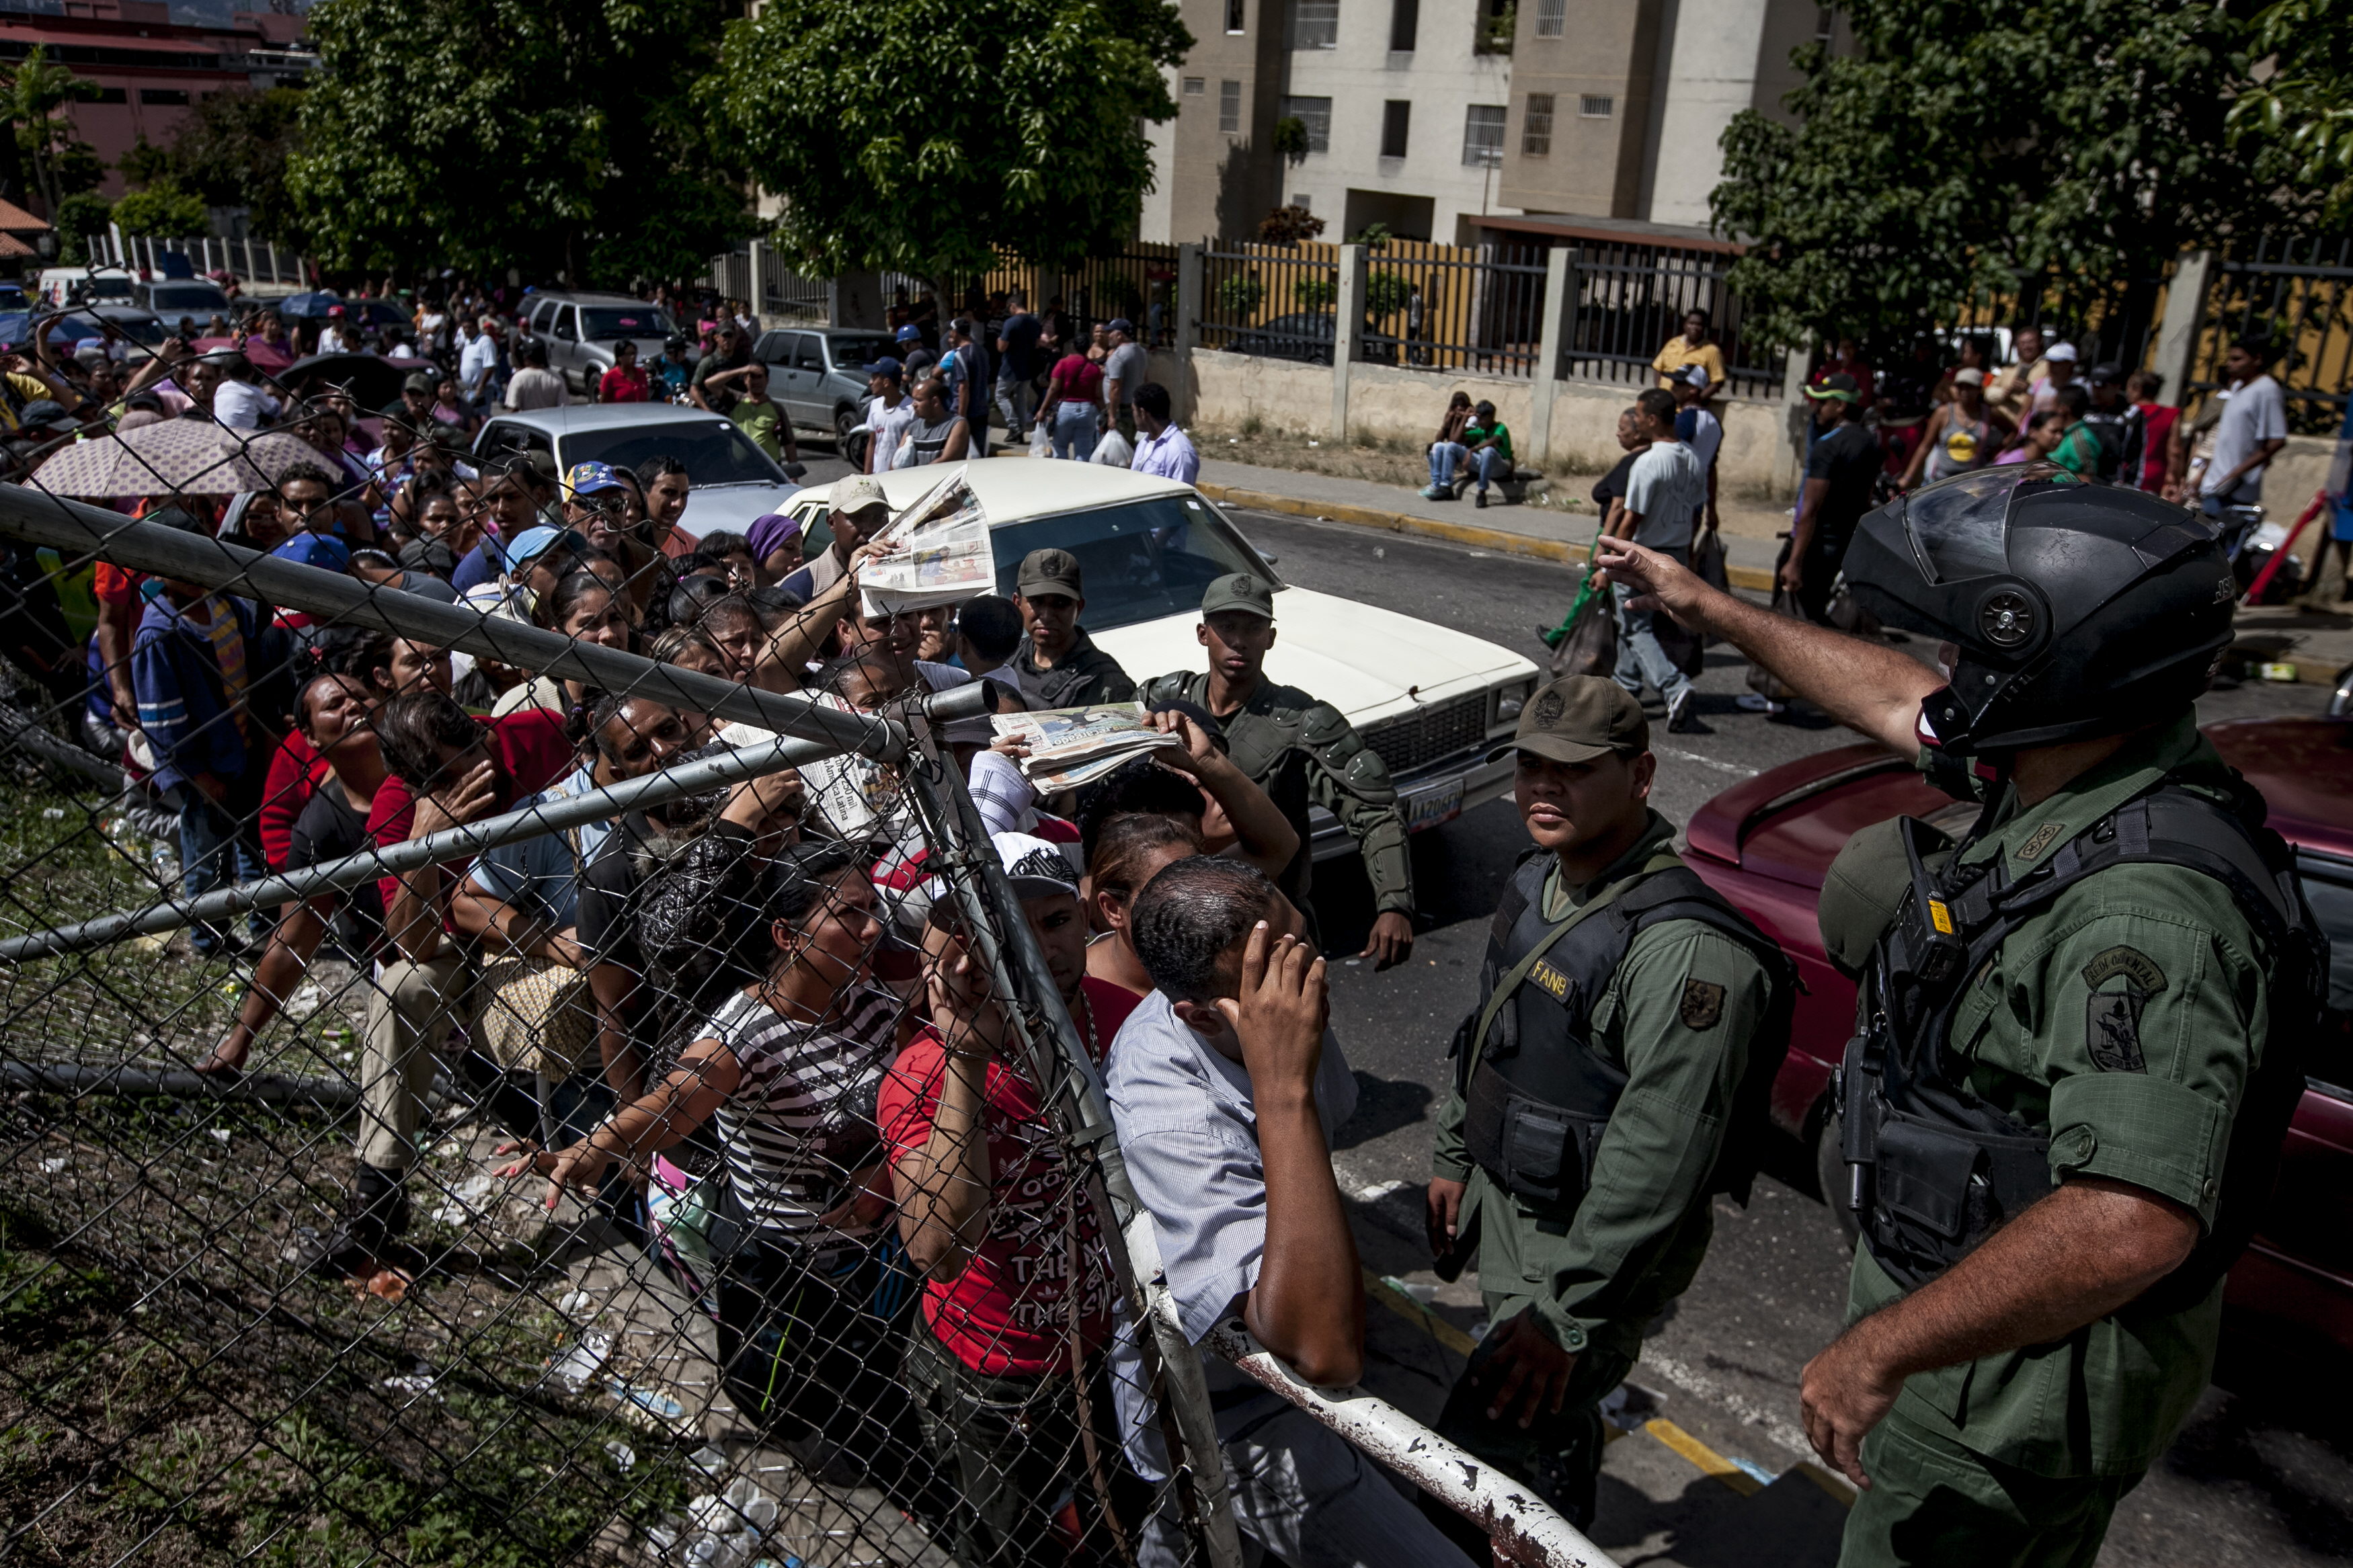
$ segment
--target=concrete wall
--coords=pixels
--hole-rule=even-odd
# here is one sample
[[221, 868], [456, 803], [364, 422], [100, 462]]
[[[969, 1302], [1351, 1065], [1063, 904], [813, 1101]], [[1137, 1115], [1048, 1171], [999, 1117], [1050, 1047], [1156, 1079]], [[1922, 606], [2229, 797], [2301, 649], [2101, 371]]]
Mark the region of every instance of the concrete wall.
[[[1191, 397], [1188, 423], [1207, 428], [1234, 429], [1254, 416], [1270, 430], [1331, 437], [1332, 374], [1330, 367], [1199, 349], [1192, 354], [1189, 374], [1175, 354], [1155, 353], [1152, 373], [1173, 389], [1182, 386]], [[1530, 430], [1535, 386], [1529, 380], [1435, 374], [1358, 363], [1350, 370], [1349, 434], [1421, 444], [1434, 432], [1453, 390], [1493, 403], [1504, 422], [1519, 433]], [[1715, 406], [1726, 430], [1719, 459], [1721, 482], [1729, 492], [1788, 494], [1790, 459], [1781, 404], [1722, 398]], [[1550, 427], [1552, 462], [1585, 470], [1603, 472], [1623, 455], [1615, 439], [1617, 419], [1641, 388], [1566, 381], [1556, 384]]]

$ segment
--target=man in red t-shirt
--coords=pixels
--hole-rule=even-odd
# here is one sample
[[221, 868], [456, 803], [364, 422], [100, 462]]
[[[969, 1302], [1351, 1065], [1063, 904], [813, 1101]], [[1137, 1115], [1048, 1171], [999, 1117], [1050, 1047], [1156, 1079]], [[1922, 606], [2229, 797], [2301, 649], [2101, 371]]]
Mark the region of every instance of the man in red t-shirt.
[[[1060, 1563], [1074, 1557], [1057, 1500], [1073, 1491], [1088, 1516], [1099, 1516], [1104, 1500], [1089, 1473], [1082, 1431], [1092, 1426], [1104, 1483], [1119, 1468], [1115, 1419], [1103, 1356], [1114, 1289], [1094, 1205], [1071, 1179], [1062, 1142], [1023, 1061], [999, 1056], [1006, 1031], [977, 974], [935, 972], [934, 1016], [966, 1020], [960, 1038], [926, 1029], [905, 1047], [879, 1092], [878, 1122], [891, 1151], [901, 1230], [911, 1261], [926, 1274], [923, 1318], [902, 1371], [916, 1397], [927, 1444], [944, 1474], [953, 1472], [965, 1506], [955, 1526], [956, 1556], [973, 1563]], [[1085, 974], [1086, 930], [1070, 863], [1054, 845], [1025, 835], [1001, 832], [993, 837], [1085, 1047], [1098, 1062], [1138, 997]], [[933, 948], [953, 962], [954, 942], [935, 935]]]
[[[342, 1225], [308, 1241], [298, 1254], [303, 1268], [332, 1277], [365, 1272], [385, 1260], [410, 1217], [403, 1181], [416, 1156], [415, 1135], [445, 1041], [453, 1028], [472, 1022], [475, 955], [451, 910], [451, 895], [462, 884], [470, 860], [463, 858], [380, 879], [388, 952], [369, 999], [361, 1076], [363, 1111], [353, 1183]], [[536, 708], [486, 721], [476, 719], [443, 692], [430, 689], [396, 696], [379, 710], [374, 722], [389, 774], [375, 795], [366, 826], [370, 842], [385, 848], [501, 813], [551, 785], [575, 764], [561, 715]], [[534, 945], [532, 933], [501, 931], [500, 941], [517, 951]]]

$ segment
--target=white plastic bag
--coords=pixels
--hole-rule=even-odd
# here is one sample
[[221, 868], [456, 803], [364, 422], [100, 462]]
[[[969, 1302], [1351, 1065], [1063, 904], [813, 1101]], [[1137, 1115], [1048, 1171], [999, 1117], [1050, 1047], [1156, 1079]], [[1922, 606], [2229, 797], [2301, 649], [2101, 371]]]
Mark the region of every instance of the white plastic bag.
[[1041, 415], [1035, 422], [1029, 444], [1029, 455], [1034, 458], [1046, 458], [1051, 457], [1051, 439], [1049, 416]]
[[1133, 467], [1134, 449], [1128, 438], [1119, 429], [1113, 428], [1105, 433], [1098, 443], [1091, 459], [1094, 463], [1124, 468]]

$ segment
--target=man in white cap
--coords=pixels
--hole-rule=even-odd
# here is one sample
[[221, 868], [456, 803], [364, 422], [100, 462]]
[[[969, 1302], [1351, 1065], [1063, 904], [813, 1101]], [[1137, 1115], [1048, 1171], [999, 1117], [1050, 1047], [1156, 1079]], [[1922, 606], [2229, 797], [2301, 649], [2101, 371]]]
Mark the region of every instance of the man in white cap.
[[[1075, 1497], [1088, 1534], [1105, 1533], [1097, 1494], [1085, 1479], [1081, 1412], [1092, 1415], [1096, 1445], [1106, 1453], [1118, 1442], [1105, 1360], [1113, 1290], [1100, 1239], [1103, 1220], [1075, 1179], [1025, 1052], [1011, 1044], [983, 973], [936, 917], [924, 940], [934, 958], [933, 1017], [959, 1020], [955, 1038], [927, 1028], [910, 1040], [881, 1085], [876, 1110], [900, 1199], [898, 1225], [911, 1261], [925, 1277], [923, 1325], [913, 1331], [902, 1372], [914, 1390], [927, 1447], [966, 1504], [953, 1524], [955, 1556], [970, 1563], [1058, 1561], [1070, 1548], [1058, 1538], [1059, 1500]], [[1001, 831], [991, 837], [1083, 1047], [1098, 1063], [1138, 997], [1086, 973], [1087, 932], [1072, 865], [1059, 846], [1026, 834]], [[1078, 1332], [1087, 1386], [1084, 1401], [1071, 1375], [1071, 1329]]]
[[828, 504], [828, 522], [832, 535], [830, 546], [784, 579], [780, 586], [798, 596], [805, 605], [815, 599], [843, 575], [857, 547], [878, 533], [891, 520], [891, 509], [879, 479], [870, 476], [854, 476], [836, 482]]
[[2073, 344], [2060, 342], [2051, 345], [2044, 353], [2045, 376], [2033, 384], [2031, 396], [2031, 413], [2039, 413], [2056, 406], [2060, 390], [2075, 383], [2079, 354]]
[[1689, 446], [1705, 473], [1706, 500], [1704, 510], [1704, 526], [1712, 529], [1718, 526], [1717, 458], [1723, 438], [1723, 425], [1707, 405], [1712, 389], [1707, 365], [1694, 361], [1679, 367], [1669, 374], [1670, 386], [1678, 408], [1674, 425], [1676, 439]]

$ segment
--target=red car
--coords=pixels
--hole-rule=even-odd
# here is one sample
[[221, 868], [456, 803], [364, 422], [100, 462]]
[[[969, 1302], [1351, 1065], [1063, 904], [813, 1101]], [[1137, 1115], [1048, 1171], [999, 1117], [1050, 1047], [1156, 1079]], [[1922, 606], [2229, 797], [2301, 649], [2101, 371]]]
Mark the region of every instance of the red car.
[[[1920, 816], [1960, 836], [1976, 813], [1927, 785], [1908, 763], [1874, 744], [1844, 747], [1779, 767], [1726, 791], [1704, 805], [1688, 825], [1689, 864], [1785, 946], [1807, 987], [1797, 1005], [1791, 1050], [1775, 1086], [1772, 1110], [1776, 1122], [1811, 1149], [1827, 1194], [1842, 1191], [1845, 1177], [1831, 1121], [1830, 1079], [1853, 1024], [1855, 986], [1828, 963], [1815, 915], [1828, 866], [1856, 829], [1901, 815]], [[2271, 1209], [2258, 1237], [2230, 1275], [2230, 1303], [2317, 1333], [2353, 1352], [2353, 1087], [2312, 1079], [2293, 1121]], [[2270, 805], [2269, 822], [2295, 847], [2307, 896], [2332, 944], [2327, 1060], [2347, 1061], [2353, 1026], [2353, 721], [2318, 717], [2219, 723], [2205, 731], [2224, 758], [2261, 790]]]

